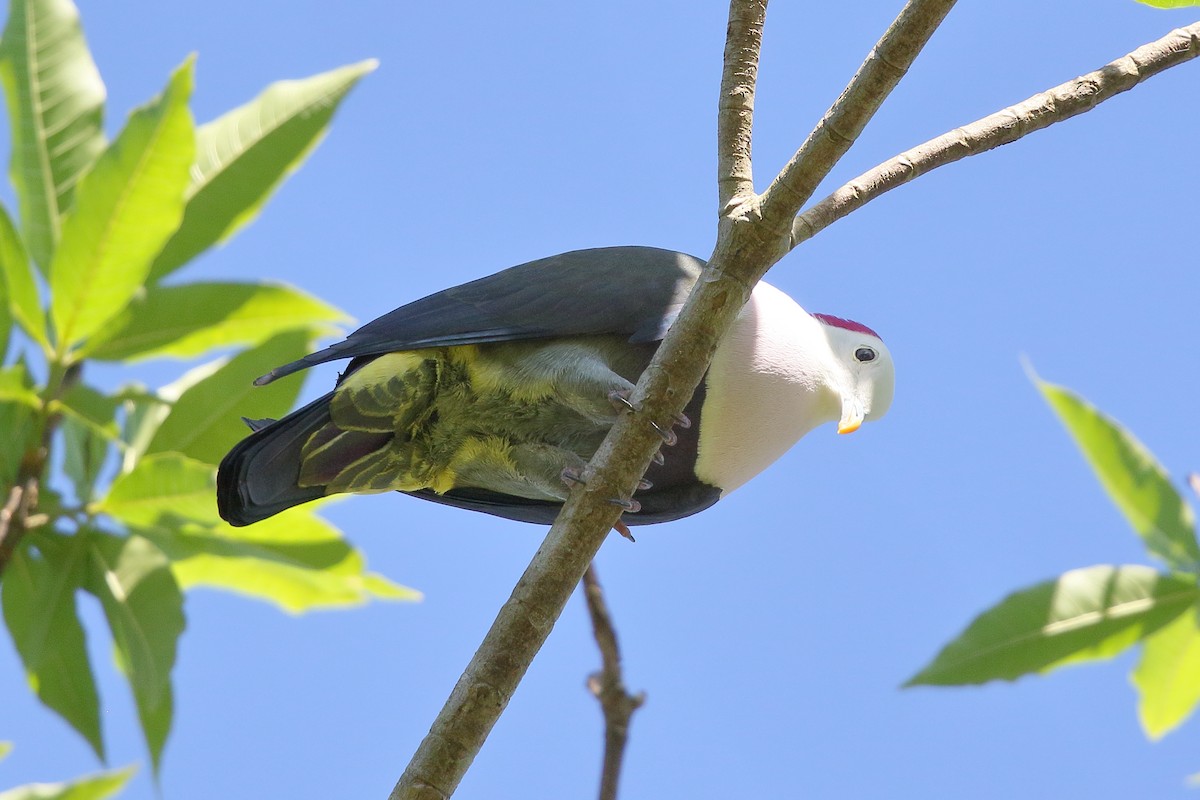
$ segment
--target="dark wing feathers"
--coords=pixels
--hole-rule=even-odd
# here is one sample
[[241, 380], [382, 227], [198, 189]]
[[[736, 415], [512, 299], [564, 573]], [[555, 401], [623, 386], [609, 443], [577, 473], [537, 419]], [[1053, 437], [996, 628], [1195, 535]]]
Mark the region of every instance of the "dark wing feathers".
[[[518, 498], [482, 489], [458, 488], [439, 495], [429, 489], [402, 493], [443, 505], [480, 512], [520, 522], [547, 525], [553, 524], [562, 509], [562, 503]], [[694, 481], [673, 490], [668, 494], [637, 495], [642, 505], [640, 512], [623, 515], [622, 521], [632, 527], [673, 521], [697, 513], [714, 505], [720, 498], [720, 490]]]
[[661, 340], [702, 270], [704, 261], [682, 253], [655, 248], [629, 246], [575, 251], [529, 262], [407, 304], [361, 327], [341, 342], [272, 371], [257, 381], [260, 385], [320, 363], [410, 349], [574, 335], [624, 334], [636, 343]]
[[[573, 335], [623, 334], [636, 343], [655, 342], [665, 335], [705, 264], [683, 253], [644, 247], [614, 247], [571, 252], [531, 262], [415, 301], [366, 324], [343, 341], [277, 369], [255, 381], [261, 384], [326, 361], [369, 357], [401, 350]], [[325, 494], [324, 487], [298, 487], [302, 448], [309, 437], [329, 419], [329, 394], [280, 420], [246, 420], [255, 432], [234, 447], [222, 462], [218, 476], [218, 502], [222, 516], [236, 526], [249, 524]], [[668, 521], [694, 513], [716, 502], [720, 490], [697, 482], [691, 474], [669, 475], [671, 463], [665, 468], [652, 468], [653, 489], [638, 494], [643, 512], [625, 516], [630, 525]], [[441, 496], [426, 490], [411, 493], [414, 497], [527, 522], [552, 523], [561, 504], [522, 499], [480, 489], [454, 489]], [[695, 448], [695, 430], [683, 430], [675, 452]], [[701, 411], [702, 387], [686, 411], [697, 422]], [[690, 460], [679, 458], [679, 468], [689, 467]]]
[[279, 420], [246, 420], [254, 432], [234, 446], [222, 461], [218, 472], [217, 491], [218, 508], [222, 517], [237, 527], [259, 521], [293, 506], [325, 496], [324, 487], [300, 487], [298, 483], [303, 445], [311, 435], [329, 421], [329, 403], [333, 393], [329, 393]]

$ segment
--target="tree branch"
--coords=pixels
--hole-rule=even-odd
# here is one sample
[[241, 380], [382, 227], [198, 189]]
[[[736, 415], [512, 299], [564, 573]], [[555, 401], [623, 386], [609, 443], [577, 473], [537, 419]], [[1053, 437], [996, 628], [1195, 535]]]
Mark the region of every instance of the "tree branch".
[[829, 225], [883, 194], [934, 169], [1015, 141], [1029, 134], [1083, 113], [1167, 69], [1200, 56], [1200, 23], [1173, 31], [1159, 40], [1145, 45], [1097, 70], [1067, 82], [903, 152], [853, 179], [794, 219], [792, 228], [790, 248], [812, 237]]
[[0, 510], [0, 575], [2, 575], [28, 528], [27, 523], [31, 511], [36, 505], [38, 482], [36, 478], [29, 477], [12, 487], [4, 505]]
[[595, 638], [601, 653], [602, 670], [589, 676], [587, 686], [600, 703], [605, 722], [605, 743], [599, 800], [616, 800], [620, 775], [632, 714], [645, 703], [645, 692], [630, 696], [623, 682], [620, 653], [615, 630], [593, 563], [584, 573], [582, 584]]
[[[742, 309], [755, 283], [784, 252], [790, 223], [803, 197], [788, 214], [783, 230], [772, 233], [752, 216], [729, 211], [719, 227], [718, 239], [708, 266], [630, 398], [638, 411], [620, 417], [585, 470], [583, 485], [574, 489], [544, 541], [499, 614], [391, 794], [389, 800], [444, 800], [454, 791], [599, 548], [621, 513], [611, 498], [628, 497], [663, 442], [651, 423], [668, 428], [691, 396], [703, 375], [718, 341]], [[856, 104], [878, 102], [878, 94], [847, 90], [834, 108], [848, 119], [865, 119], [871, 115], [854, 112]], [[926, 18], [908, 9], [949, 6], [949, 0], [912, 0], [901, 18], [922, 21]], [[890, 37], [907, 37], [907, 27], [894, 24], [876, 50], [886, 54]], [[732, 0], [731, 6], [745, 7], [753, 0]]]
[[746, 0], [746, 2], [731, 2], [729, 14], [717, 119], [717, 140], [719, 207], [723, 212], [728, 206], [754, 194], [751, 151], [754, 98], [767, 0]]
[[787, 237], [793, 218], [833, 167], [855, 141], [882, 103], [903, 77], [919, 53], [954, 5], [955, 0], [910, 0], [870, 52], [849, 84], [761, 197], [761, 213], [767, 226], [782, 238]]
[[[757, 281], [789, 248], [793, 217], [899, 79], [950, 7], [953, 0], [911, 0], [817, 129], [763, 196], [750, 196], [747, 203], [723, 209], [716, 244], [705, 271], [630, 398], [637, 411], [620, 417], [584, 472], [584, 484], [575, 488], [546, 538], [500, 612], [390, 796], [392, 800], [443, 800], [451, 796], [603, 541], [622, 512], [612, 499], [629, 496], [662, 442], [651, 423], [667, 428], [700, 382], [719, 339], [729, 329]], [[744, 6], [753, 0], [733, 0], [731, 5]]]

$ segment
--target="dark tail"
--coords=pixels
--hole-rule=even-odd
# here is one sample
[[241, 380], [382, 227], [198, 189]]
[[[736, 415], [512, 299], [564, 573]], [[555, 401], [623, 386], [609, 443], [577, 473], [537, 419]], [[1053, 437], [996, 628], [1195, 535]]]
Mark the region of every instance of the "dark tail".
[[217, 498], [220, 516], [234, 526], [244, 526], [265, 519], [286, 509], [325, 496], [324, 486], [298, 486], [301, 463], [301, 451], [311, 435], [330, 421], [329, 404], [332, 397], [331, 392], [283, 418], [260, 427], [251, 422], [254, 432], [235, 446], [222, 461], [217, 475]]

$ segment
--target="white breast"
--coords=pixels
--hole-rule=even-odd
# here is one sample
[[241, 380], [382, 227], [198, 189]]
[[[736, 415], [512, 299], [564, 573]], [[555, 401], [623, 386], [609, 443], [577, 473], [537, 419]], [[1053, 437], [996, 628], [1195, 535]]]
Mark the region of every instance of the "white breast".
[[706, 379], [706, 395], [700, 423], [699, 449], [695, 469], [697, 478], [728, 493], [752, 478], [780, 457], [806, 433], [821, 423], [839, 419], [840, 399], [828, 386], [828, 377], [822, 365], [832, 356], [820, 324], [783, 292], [761, 281], [726, 337], [717, 348]]

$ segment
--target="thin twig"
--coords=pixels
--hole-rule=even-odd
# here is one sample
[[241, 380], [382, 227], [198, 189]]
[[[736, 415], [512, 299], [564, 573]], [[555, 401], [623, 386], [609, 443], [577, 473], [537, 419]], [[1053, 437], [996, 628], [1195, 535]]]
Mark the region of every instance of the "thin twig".
[[761, 212], [768, 226], [785, 238], [793, 218], [833, 167], [855, 141], [879, 107], [903, 77], [917, 56], [954, 5], [956, 0], [909, 0], [898, 16], [872, 49], [847, 87], [763, 194]]
[[719, 206], [723, 212], [729, 205], [754, 194], [751, 153], [754, 98], [767, 0], [751, 0], [747, 2], [734, 2], [730, 5], [717, 119], [717, 139]]
[[23, 482], [12, 487], [7, 500], [0, 510], [0, 575], [2, 575], [27, 529], [30, 510], [35, 507], [38, 484], [36, 478], [28, 478]]
[[644, 704], [646, 697], [644, 691], [630, 696], [623, 682], [620, 653], [615, 630], [593, 563], [584, 573], [582, 584], [595, 638], [601, 654], [602, 670], [588, 677], [587, 687], [599, 701], [605, 721], [605, 742], [599, 800], [616, 800], [621, 769], [628, 736], [630, 721], [634, 712]]
[[1200, 23], [1173, 31], [1157, 41], [1145, 45], [1095, 71], [1066, 82], [1014, 105], [939, 136], [889, 159], [850, 181], [797, 217], [792, 225], [791, 248], [812, 237], [829, 225], [881, 195], [934, 169], [1015, 141], [1029, 134], [1083, 113], [1169, 68], [1200, 56]]

